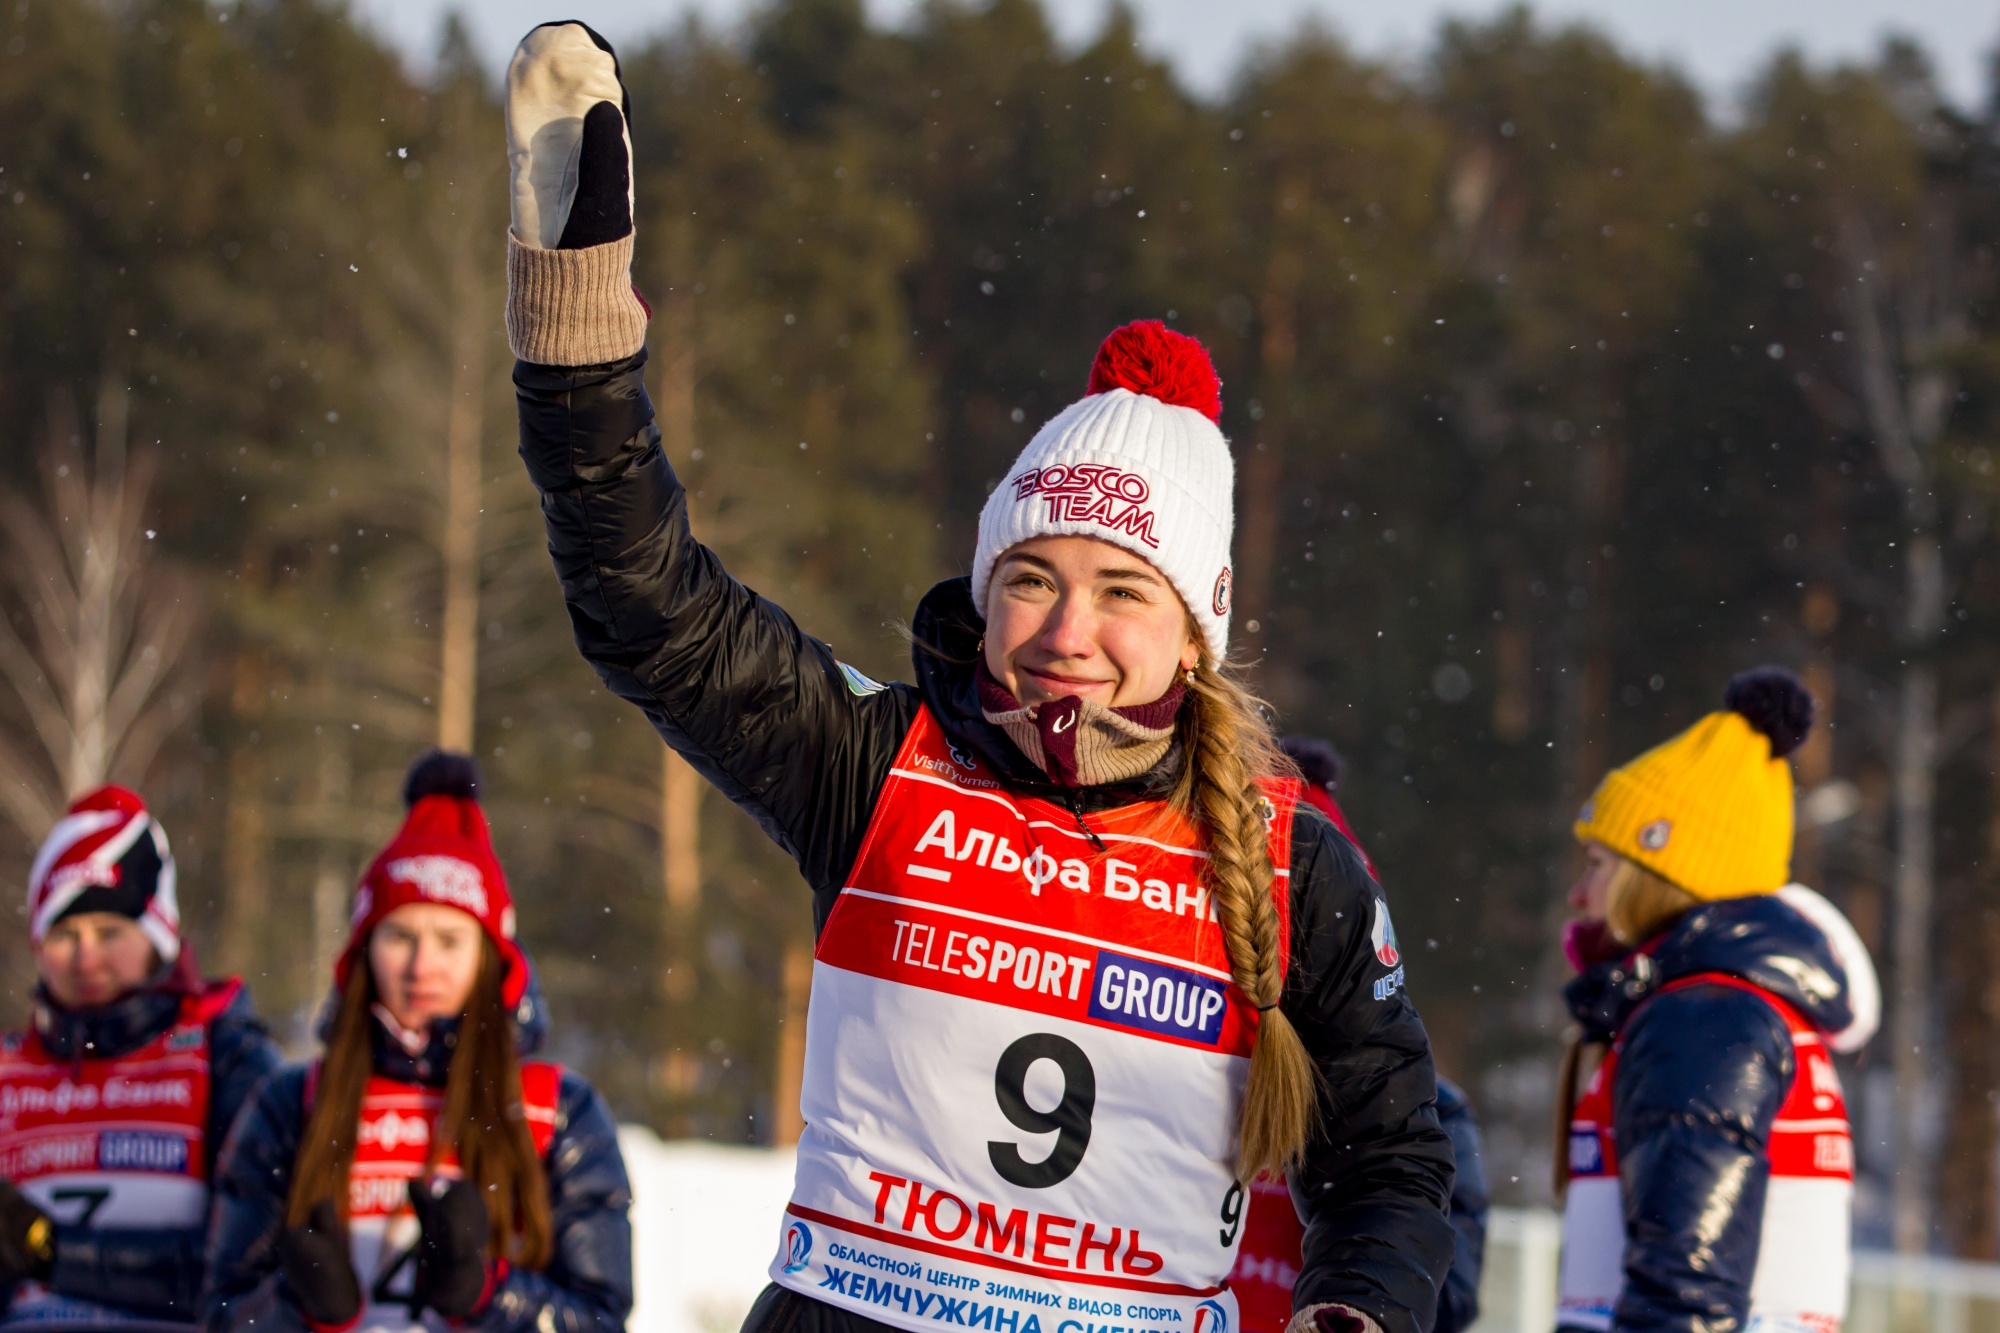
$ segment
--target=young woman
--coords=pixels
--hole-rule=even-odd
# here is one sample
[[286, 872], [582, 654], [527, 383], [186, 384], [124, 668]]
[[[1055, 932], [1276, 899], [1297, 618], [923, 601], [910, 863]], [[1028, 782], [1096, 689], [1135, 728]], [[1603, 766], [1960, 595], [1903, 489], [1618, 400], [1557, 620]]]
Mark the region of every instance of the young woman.
[[264, 1333], [298, 1330], [473, 1328], [488, 1333], [618, 1333], [632, 1303], [628, 1183], [609, 1110], [586, 1081], [557, 1065], [522, 1058], [539, 1043], [546, 1019], [526, 956], [515, 938], [515, 910], [477, 799], [477, 773], [469, 757], [437, 752], [417, 762], [406, 783], [407, 820], [365, 874], [354, 901], [352, 937], [338, 965], [324, 1058], [268, 1079], [233, 1131], [219, 1173], [202, 1313], [204, 1329]]
[[1450, 1145], [1437, 1124], [1428, 1041], [1395, 973], [1370, 941], [1387, 927], [1386, 907], [1351, 844], [1299, 797], [1259, 710], [1226, 666], [1233, 463], [1219, 429], [1219, 384], [1201, 346], [1154, 323], [1119, 330], [1098, 355], [1087, 396], [1042, 428], [992, 496], [971, 544], [973, 576], [940, 584], [915, 612], [916, 685], [880, 685], [839, 662], [778, 609], [733, 580], [689, 532], [685, 494], [663, 455], [643, 384], [645, 311], [629, 285], [633, 235], [624, 95], [611, 49], [579, 24], [548, 24], [525, 38], [509, 71], [509, 137], [514, 176], [509, 305], [523, 446], [580, 646], [612, 689], [642, 708], [666, 739], [797, 859], [812, 889], [818, 932], [796, 1183], [752, 1331], [972, 1327], [995, 1333], [1080, 1333], [1083, 1320], [1126, 1328], [1225, 1333], [1237, 1324], [1226, 1281], [1241, 1237], [1245, 1183], [1266, 1167], [1291, 1168], [1308, 1211], [1298, 1328], [1423, 1330], [1450, 1257]]
[[1880, 1008], [1873, 967], [1852, 926], [1822, 897], [1789, 881], [1794, 799], [1787, 757], [1809, 734], [1812, 699], [1789, 673], [1767, 668], [1732, 680], [1726, 708], [1606, 777], [1574, 826], [1588, 860], [1569, 900], [1580, 916], [1567, 930], [1564, 947], [1580, 973], [1565, 994], [1581, 1032], [1563, 1066], [1557, 1186], [1566, 1196], [1559, 1324], [1564, 1329], [1637, 1331], [1717, 1328], [1838, 1329], [1847, 1301], [1853, 1154], [1843, 1095], [1830, 1053], [1857, 1050], [1874, 1032]]
[[240, 980], [204, 981], [180, 936], [174, 861], [165, 835], [136, 793], [107, 786], [79, 799], [42, 844], [30, 872], [27, 918], [38, 973], [31, 1027], [0, 1036], [0, 1329], [178, 1331], [193, 1327], [214, 1158], [226, 1131], [260, 1079], [279, 1064], [279, 1054], [253, 1016]]

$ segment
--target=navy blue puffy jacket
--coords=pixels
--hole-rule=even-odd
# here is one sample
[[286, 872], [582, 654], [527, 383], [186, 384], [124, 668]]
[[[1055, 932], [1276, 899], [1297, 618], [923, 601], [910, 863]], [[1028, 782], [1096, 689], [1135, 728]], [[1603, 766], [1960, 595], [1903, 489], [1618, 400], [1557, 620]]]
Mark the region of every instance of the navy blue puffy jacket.
[[1482, 1141], [1477, 1120], [1463, 1091], [1444, 1077], [1439, 1077], [1437, 1107], [1440, 1123], [1451, 1140], [1457, 1168], [1451, 1198], [1451, 1221], [1455, 1237], [1453, 1261], [1439, 1293], [1434, 1333], [1461, 1333], [1477, 1320], [1490, 1197], [1484, 1169]]
[[[621, 1333], [632, 1305], [630, 1188], [610, 1109], [585, 1079], [565, 1069], [559, 1087], [557, 1126], [545, 1160], [555, 1239], [553, 1259], [545, 1270], [512, 1269], [481, 1316], [453, 1326], [479, 1333]], [[275, 1243], [281, 1229], [305, 1116], [305, 1067], [290, 1067], [267, 1079], [231, 1135], [215, 1178], [215, 1202], [209, 1244], [209, 1282], [201, 1298], [201, 1327], [214, 1333], [310, 1333], [279, 1274]], [[377, 1029], [375, 1071], [388, 1078], [441, 1085], [449, 1063], [448, 1036], [456, 1020], [433, 1025], [429, 1050], [414, 1058]], [[538, 989], [530, 988], [532, 1018], [517, 1027], [522, 1054], [533, 1051], [545, 1029], [545, 1012]]]
[[1853, 1021], [1847, 975], [1820, 929], [1775, 897], [1763, 896], [1709, 903], [1691, 911], [1642, 952], [1598, 965], [1577, 977], [1565, 991], [1571, 1012], [1594, 1040], [1624, 1040], [1611, 1098], [1626, 1221], [1625, 1286], [1614, 1316], [1615, 1333], [1718, 1333], [1745, 1328], [1769, 1178], [1768, 1136], [1797, 1069], [1790, 1033], [1775, 1009], [1756, 995], [1721, 985], [1698, 984], [1658, 995], [1669, 982], [1701, 973], [1721, 973], [1748, 981], [1784, 1000], [1823, 1033], [1839, 1033]]
[[[59, 1225], [50, 1288], [67, 1297], [159, 1319], [192, 1322], [203, 1273], [204, 1232], [199, 1228], [98, 1227]], [[200, 986], [189, 955], [172, 976], [181, 984], [146, 988], [104, 1007], [66, 1012], [38, 993], [34, 1022], [41, 1044], [58, 1059], [116, 1058], [146, 1046], [178, 1020], [187, 985]], [[229, 1127], [261, 1079], [282, 1062], [280, 1054], [252, 1012], [247, 992], [235, 980], [205, 983], [215, 989], [235, 988], [226, 1007], [210, 1024], [210, 1106], [205, 1130], [210, 1174]]]

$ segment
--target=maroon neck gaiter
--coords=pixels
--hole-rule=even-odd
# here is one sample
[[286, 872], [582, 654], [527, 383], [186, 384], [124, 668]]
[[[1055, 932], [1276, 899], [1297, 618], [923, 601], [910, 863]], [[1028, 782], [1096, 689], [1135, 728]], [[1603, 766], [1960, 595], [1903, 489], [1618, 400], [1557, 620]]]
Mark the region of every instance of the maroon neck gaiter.
[[1081, 787], [1134, 780], [1155, 767], [1171, 747], [1176, 719], [1188, 689], [1178, 678], [1161, 698], [1139, 706], [1109, 707], [1073, 696], [1025, 706], [990, 674], [982, 657], [974, 669], [982, 717], [1003, 729], [1016, 746], [1058, 786]]

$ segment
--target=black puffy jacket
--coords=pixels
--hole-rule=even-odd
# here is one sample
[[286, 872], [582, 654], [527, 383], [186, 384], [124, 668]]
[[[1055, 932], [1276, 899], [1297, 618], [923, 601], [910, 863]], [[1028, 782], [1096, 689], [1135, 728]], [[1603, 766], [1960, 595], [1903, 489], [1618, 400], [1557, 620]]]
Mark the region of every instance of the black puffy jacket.
[[[544, 1160], [555, 1236], [553, 1259], [545, 1271], [512, 1268], [481, 1316], [453, 1326], [485, 1333], [622, 1333], [632, 1305], [631, 1193], [611, 1111], [587, 1081], [565, 1068], [560, 1077], [556, 1131]], [[307, 1066], [292, 1066], [267, 1078], [235, 1127], [217, 1172], [208, 1254], [209, 1280], [200, 1301], [201, 1328], [209, 1333], [309, 1333], [309, 1328], [279, 1275], [275, 1242], [281, 1230], [306, 1112]], [[377, 1074], [408, 1083], [444, 1086], [457, 1019], [433, 1023], [427, 1050], [412, 1056], [376, 1022], [373, 1061]], [[517, 1019], [517, 1047], [524, 1056], [537, 1048], [546, 1029], [546, 1008], [538, 988], [530, 985], [526, 1019]]]
[[1767, 1140], [1798, 1068], [1790, 1032], [1776, 1010], [1759, 996], [1731, 986], [1696, 984], [1660, 994], [1669, 982], [1713, 972], [1743, 979], [1787, 1002], [1824, 1034], [1841, 1033], [1853, 1020], [1847, 974], [1822, 931], [1776, 897], [1761, 896], [1710, 903], [1687, 913], [1666, 933], [1635, 954], [1603, 963], [1579, 975], [1565, 991], [1569, 1008], [1591, 1039], [1623, 1041], [1611, 1095], [1626, 1225], [1625, 1284], [1613, 1318], [1617, 1333], [1707, 1333], [1745, 1328], [1761, 1240], [1763, 1207], [1770, 1175]]
[[[259, 1082], [283, 1059], [252, 1011], [247, 991], [237, 979], [202, 983], [192, 972], [191, 954], [175, 969], [166, 985], [145, 988], [104, 1007], [67, 1012], [38, 990], [32, 1019], [41, 1045], [59, 1060], [110, 1059], [129, 1054], [155, 1040], [178, 1020], [185, 997], [197, 989], [222, 1008], [209, 1024], [210, 1100], [205, 1133], [210, 1178], [227, 1131]], [[54, 1266], [48, 1286], [60, 1295], [156, 1320], [192, 1323], [202, 1279], [205, 1232], [199, 1228], [153, 1228], [58, 1225]]]
[[[854, 861], [892, 760], [920, 708], [927, 705], [956, 743], [968, 747], [1021, 792], [1064, 803], [1081, 815], [1154, 796], [1171, 783], [1178, 754], [1138, 783], [1083, 789], [1053, 787], [980, 712], [970, 667], [982, 629], [964, 578], [944, 582], [923, 599], [913, 623], [916, 640], [938, 651], [914, 653], [916, 685], [855, 689], [827, 646], [806, 635], [783, 611], [734, 580], [689, 531], [686, 493], [664, 457], [643, 383], [644, 352], [622, 361], [583, 369], [516, 364], [522, 455], [542, 499], [549, 544], [579, 647], [612, 691], [641, 708], [666, 740], [798, 862], [813, 892], [816, 923], [823, 925]], [[1299, 1174], [1309, 1216], [1296, 1304], [1340, 1301], [1366, 1311], [1392, 1333], [1429, 1329], [1454, 1242], [1445, 1207], [1452, 1183], [1452, 1148], [1438, 1124], [1429, 1043], [1416, 1013], [1370, 945], [1370, 926], [1381, 895], [1352, 845], [1318, 812], [1301, 808], [1293, 824], [1291, 961], [1282, 1004], [1324, 1075], [1324, 1132]]]

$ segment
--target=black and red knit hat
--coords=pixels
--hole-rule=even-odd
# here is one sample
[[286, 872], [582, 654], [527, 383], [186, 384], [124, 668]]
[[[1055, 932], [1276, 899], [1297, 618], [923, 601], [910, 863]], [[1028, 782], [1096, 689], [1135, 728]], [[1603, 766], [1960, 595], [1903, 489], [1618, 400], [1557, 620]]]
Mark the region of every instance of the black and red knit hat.
[[504, 967], [501, 993], [508, 1008], [518, 1004], [529, 983], [529, 966], [516, 938], [515, 910], [505, 876], [492, 846], [488, 824], [478, 801], [479, 771], [471, 756], [439, 750], [423, 755], [411, 768], [403, 790], [408, 813], [402, 827], [364, 872], [353, 903], [351, 938], [336, 964], [335, 983], [343, 988], [374, 927], [396, 908], [415, 903], [433, 903], [457, 908], [477, 920], [500, 953]]
[[119, 786], [104, 786], [76, 800], [44, 841], [31, 867], [28, 886], [29, 938], [38, 945], [56, 922], [75, 913], [109, 912], [135, 920], [165, 964], [177, 958], [181, 948], [175, 867], [166, 836], [136, 793]]

